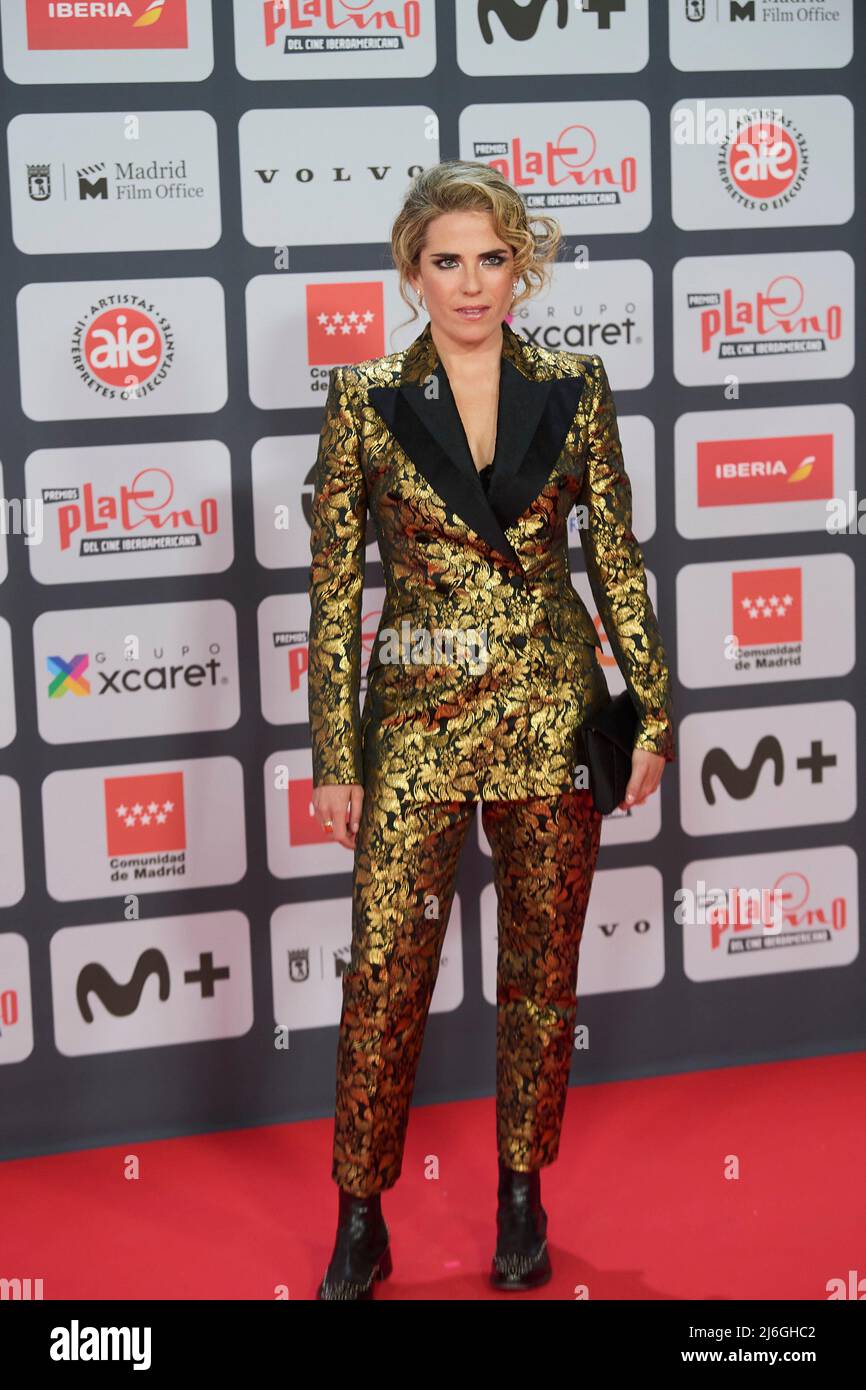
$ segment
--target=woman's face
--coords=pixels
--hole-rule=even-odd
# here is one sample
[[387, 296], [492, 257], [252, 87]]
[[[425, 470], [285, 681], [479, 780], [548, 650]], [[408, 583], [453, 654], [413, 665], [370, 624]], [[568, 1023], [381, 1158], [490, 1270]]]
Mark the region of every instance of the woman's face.
[[431, 221], [420, 257], [418, 271], [409, 278], [414, 288], [421, 293], [433, 328], [467, 344], [479, 342], [496, 333], [509, 310], [515, 292], [512, 250], [495, 232], [491, 214], [479, 211], [463, 211], [443, 214]]

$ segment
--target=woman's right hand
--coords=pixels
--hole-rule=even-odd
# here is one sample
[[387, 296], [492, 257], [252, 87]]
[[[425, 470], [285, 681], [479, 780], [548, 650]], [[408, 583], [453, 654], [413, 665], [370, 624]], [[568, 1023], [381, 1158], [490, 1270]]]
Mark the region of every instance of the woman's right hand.
[[357, 829], [359, 825], [364, 792], [363, 786], [356, 784], [341, 785], [327, 784], [313, 789], [312, 796], [314, 812], [320, 825], [324, 829], [327, 822], [331, 822], [334, 830], [325, 832], [339, 843], [354, 850]]

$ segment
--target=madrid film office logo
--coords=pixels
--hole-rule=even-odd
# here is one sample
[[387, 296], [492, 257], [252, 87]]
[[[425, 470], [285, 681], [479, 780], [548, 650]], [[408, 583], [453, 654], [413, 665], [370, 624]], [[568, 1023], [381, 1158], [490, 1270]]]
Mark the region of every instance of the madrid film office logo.
[[[755, 5], [754, 0], [730, 0], [729, 7], [729, 18], [733, 21], [741, 20], [755, 22]], [[687, 21], [700, 22], [707, 18], [706, 0], [685, 0], [685, 13]]]
[[[199, 196], [202, 190], [190, 186], [187, 177], [186, 160], [158, 162], [155, 158], [147, 165], [124, 164], [116, 163], [112, 190], [116, 201], [128, 201], [156, 199], [160, 201], [178, 201]], [[108, 201], [110, 193], [106, 162], [98, 162], [75, 170], [79, 201], [99, 200]], [[30, 199], [36, 202], [46, 202], [52, 197], [53, 189], [50, 164], [27, 164], [27, 186]], [[66, 183], [61, 164], [61, 179], [64, 198], [66, 195]]]
[[[109, 196], [108, 181], [103, 162], [76, 171], [78, 186], [79, 200], [96, 199], [107, 200]], [[46, 201], [52, 196], [51, 164], [27, 164], [28, 195], [34, 201]]]

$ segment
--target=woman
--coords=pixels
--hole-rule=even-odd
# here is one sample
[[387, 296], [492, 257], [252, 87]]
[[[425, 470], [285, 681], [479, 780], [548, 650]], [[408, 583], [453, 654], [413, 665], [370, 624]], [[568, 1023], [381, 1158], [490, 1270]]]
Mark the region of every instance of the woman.
[[[566, 519], [576, 505], [591, 592], [639, 716], [625, 806], [638, 806], [657, 790], [665, 762], [674, 758], [669, 673], [631, 522], [631, 497], [609, 385], [600, 357], [544, 350], [514, 332], [504, 317], [546, 281], [561, 238], [553, 218], [530, 219], [516, 190], [486, 164], [451, 160], [418, 175], [391, 230], [402, 298], [409, 283], [431, 320], [407, 349], [332, 371], [315, 472], [310, 578], [309, 697], [315, 813], [324, 830], [354, 852], [351, 960], [343, 979], [332, 1175], [340, 1188], [337, 1237], [319, 1299], [370, 1298], [373, 1279], [391, 1273], [391, 1258], [380, 1195], [398, 1179], [418, 1059], [452, 901], [460, 850], [480, 799], [498, 900], [497, 1051], [498, 1210], [491, 1280], [497, 1288], [528, 1289], [551, 1278], [539, 1169], [557, 1157], [573, 1045], [579, 944], [600, 840], [601, 819], [588, 788], [580, 725], [609, 698], [593, 622], [571, 583]], [[387, 594], [359, 718], [361, 603], [368, 513], [374, 518]]]

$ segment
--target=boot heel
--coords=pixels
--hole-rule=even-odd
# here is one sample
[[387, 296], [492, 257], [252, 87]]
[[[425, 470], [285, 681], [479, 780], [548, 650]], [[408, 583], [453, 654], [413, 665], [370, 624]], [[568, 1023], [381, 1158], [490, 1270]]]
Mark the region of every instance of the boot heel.
[[528, 1291], [548, 1282], [553, 1275], [546, 1238], [547, 1217], [541, 1202], [539, 1170], [526, 1173], [510, 1170], [500, 1159], [497, 1216], [497, 1243], [490, 1273], [490, 1282], [495, 1289], [517, 1291]]
[[317, 1293], [319, 1300], [372, 1300], [374, 1282], [388, 1277], [393, 1272], [388, 1229], [381, 1212], [381, 1199], [379, 1194], [368, 1197], [356, 1197], [340, 1188], [337, 1234], [332, 1257]]

